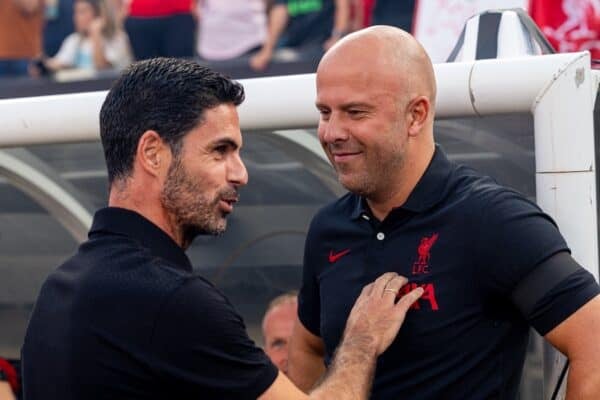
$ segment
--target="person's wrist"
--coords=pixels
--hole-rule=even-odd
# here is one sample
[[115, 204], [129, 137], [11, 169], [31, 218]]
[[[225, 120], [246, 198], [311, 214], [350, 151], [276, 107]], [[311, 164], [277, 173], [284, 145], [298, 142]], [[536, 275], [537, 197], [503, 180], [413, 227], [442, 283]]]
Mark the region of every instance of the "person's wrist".
[[374, 359], [378, 356], [377, 351], [378, 346], [376, 342], [373, 337], [369, 335], [353, 334], [349, 334], [344, 337], [342, 341], [340, 346], [340, 350], [346, 353], [358, 354], [363, 356], [366, 360], [369, 359]]

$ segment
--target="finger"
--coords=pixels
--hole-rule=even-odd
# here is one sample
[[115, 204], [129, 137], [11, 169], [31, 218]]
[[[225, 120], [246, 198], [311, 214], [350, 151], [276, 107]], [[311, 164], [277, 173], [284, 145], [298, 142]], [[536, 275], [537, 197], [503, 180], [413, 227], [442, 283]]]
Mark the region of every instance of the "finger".
[[364, 293], [364, 295], [369, 296], [373, 290], [374, 284], [373, 282], [364, 287], [361, 292], [361, 297]]
[[381, 297], [386, 286], [391, 280], [397, 276], [398, 276], [398, 274], [394, 272], [389, 272], [385, 273], [375, 280], [373, 289], [371, 295]]
[[364, 286], [359, 295], [355, 301], [355, 305], [356, 304], [363, 301], [366, 297], [370, 296], [371, 293], [374, 285], [373, 281], [372, 283], [368, 284], [369, 285]]
[[395, 300], [402, 287], [408, 282], [407, 278], [403, 276], [398, 275], [391, 279], [383, 290], [382, 296], [392, 298], [390, 299]]
[[421, 297], [424, 291], [423, 287], [417, 287], [405, 295], [401, 297], [397, 304], [395, 305], [395, 309], [402, 313], [406, 313], [411, 306]]

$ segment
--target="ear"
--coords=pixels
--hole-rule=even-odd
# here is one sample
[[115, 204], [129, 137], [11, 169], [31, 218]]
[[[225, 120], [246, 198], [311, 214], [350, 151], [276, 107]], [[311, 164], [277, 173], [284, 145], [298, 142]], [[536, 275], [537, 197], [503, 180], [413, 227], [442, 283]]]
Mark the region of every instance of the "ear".
[[429, 99], [425, 96], [418, 96], [410, 102], [407, 108], [408, 132], [409, 136], [417, 136], [423, 129], [428, 122], [431, 111], [431, 104]]
[[163, 141], [159, 134], [153, 130], [148, 130], [143, 133], [139, 140], [136, 153], [135, 164], [149, 175], [156, 176], [164, 175], [170, 164], [171, 158], [171, 153], [169, 145]]

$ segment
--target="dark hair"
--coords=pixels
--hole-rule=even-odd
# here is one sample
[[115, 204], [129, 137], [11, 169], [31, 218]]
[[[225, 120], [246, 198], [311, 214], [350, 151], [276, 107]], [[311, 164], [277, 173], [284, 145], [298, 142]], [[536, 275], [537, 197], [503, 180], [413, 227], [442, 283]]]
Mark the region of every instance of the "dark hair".
[[156, 58], [135, 63], [128, 67], [110, 89], [100, 111], [100, 132], [108, 173], [109, 185], [118, 180], [130, 176], [139, 139], [146, 130], [155, 130], [164, 141], [168, 143], [175, 156], [179, 154], [181, 140], [191, 130], [203, 121], [204, 111], [222, 104], [231, 103], [237, 106], [243, 102], [245, 96], [243, 87], [238, 83], [217, 72], [211, 70], [192, 61], [170, 58]]

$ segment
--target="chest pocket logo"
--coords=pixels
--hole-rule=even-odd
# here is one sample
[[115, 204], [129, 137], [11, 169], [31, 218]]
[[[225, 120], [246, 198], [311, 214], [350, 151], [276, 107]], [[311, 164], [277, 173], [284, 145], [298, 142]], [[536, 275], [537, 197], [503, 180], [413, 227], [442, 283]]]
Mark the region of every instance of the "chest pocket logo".
[[425, 274], [429, 273], [429, 262], [431, 255], [431, 249], [439, 237], [439, 233], [435, 233], [428, 237], [426, 236], [422, 238], [419, 245], [417, 249], [417, 260], [413, 263], [412, 268], [412, 274], [414, 275]]

